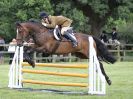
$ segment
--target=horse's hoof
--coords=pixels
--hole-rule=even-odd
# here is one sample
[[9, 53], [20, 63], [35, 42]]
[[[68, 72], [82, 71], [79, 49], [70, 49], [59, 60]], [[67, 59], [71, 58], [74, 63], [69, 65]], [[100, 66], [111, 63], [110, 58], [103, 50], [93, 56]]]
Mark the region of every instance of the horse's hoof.
[[32, 67], [33, 69], [35, 66], [35, 62], [33, 61], [28, 61], [28, 62]]
[[35, 66], [35, 63], [33, 61], [31, 64], [32, 68], [36, 67]]
[[36, 65], [32, 65], [32, 68], [36, 67], [34, 66]]
[[113, 81], [109, 80], [107, 81], [108, 85], [111, 85], [113, 83], [111, 82]]

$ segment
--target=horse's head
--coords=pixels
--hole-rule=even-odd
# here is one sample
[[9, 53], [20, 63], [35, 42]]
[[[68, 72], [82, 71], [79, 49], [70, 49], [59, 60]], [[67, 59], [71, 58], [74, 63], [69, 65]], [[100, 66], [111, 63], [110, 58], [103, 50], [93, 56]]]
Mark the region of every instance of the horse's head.
[[18, 23], [16, 24], [17, 30], [17, 34], [16, 38], [17, 40], [17, 44], [22, 45], [24, 41], [28, 41], [30, 37], [33, 37], [34, 40], [38, 39], [40, 35], [45, 33], [45, 37], [47, 34], [50, 35], [52, 34], [48, 33], [49, 32], [47, 28], [42, 25], [42, 24], [38, 22], [28, 21], [29, 22]]
[[27, 41], [29, 36], [29, 31], [25, 24], [23, 23], [17, 23], [16, 26], [17, 30], [17, 34], [16, 37], [17, 43], [18, 45], [22, 45], [24, 41]]

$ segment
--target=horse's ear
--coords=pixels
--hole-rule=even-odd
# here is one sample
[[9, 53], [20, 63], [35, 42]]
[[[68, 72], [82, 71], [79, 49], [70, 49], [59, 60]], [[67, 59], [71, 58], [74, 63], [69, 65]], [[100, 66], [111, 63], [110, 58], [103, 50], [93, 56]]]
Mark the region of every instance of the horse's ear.
[[16, 27], [20, 27], [21, 26], [20, 22], [16, 22], [15, 25], [16, 23]]

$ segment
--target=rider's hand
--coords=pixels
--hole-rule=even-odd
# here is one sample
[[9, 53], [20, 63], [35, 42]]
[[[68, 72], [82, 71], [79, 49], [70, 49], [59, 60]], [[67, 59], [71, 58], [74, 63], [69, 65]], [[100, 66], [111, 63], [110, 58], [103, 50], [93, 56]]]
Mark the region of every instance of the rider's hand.
[[42, 22], [42, 25], [47, 26], [47, 24]]

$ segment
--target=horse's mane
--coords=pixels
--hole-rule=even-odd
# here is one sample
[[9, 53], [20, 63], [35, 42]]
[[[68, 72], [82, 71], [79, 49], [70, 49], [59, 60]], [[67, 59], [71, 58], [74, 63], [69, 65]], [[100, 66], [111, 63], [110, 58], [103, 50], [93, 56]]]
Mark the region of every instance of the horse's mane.
[[[28, 20], [30, 21], [26, 21], [26, 23], [30, 23], [35, 24], [41, 27], [44, 27], [41, 23], [40, 21], [34, 20]], [[46, 28], [47, 27], [45, 27], [45, 28]]]
[[20, 22], [16, 22], [16, 25], [22, 23], [27, 23], [35, 25], [42, 29], [48, 29], [49, 31], [53, 30], [48, 28], [44, 26], [43, 26], [41, 22], [37, 20], [27, 20], [29, 21]]
[[40, 27], [41, 28], [46, 29], [50, 32], [53, 32], [53, 29], [45, 27], [46, 26], [43, 26], [41, 22], [37, 20], [30, 20], [23, 23], [29, 23], [34, 24]]

